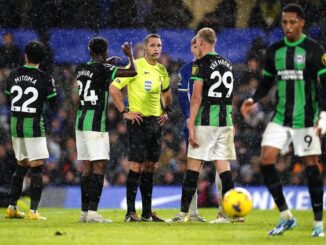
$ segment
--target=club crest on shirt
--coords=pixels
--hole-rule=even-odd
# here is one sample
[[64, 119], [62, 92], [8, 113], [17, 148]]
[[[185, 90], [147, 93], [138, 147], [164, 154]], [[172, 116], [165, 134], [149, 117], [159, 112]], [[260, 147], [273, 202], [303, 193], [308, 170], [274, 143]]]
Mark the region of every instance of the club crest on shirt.
[[150, 91], [152, 87], [152, 81], [147, 80], [144, 82], [144, 86], [146, 91]]
[[296, 54], [295, 57], [295, 62], [298, 64], [304, 64], [305, 62], [305, 55], [300, 54]]
[[325, 67], [326, 65], [326, 54], [323, 54], [321, 58], [322, 63]]
[[192, 75], [197, 75], [199, 71], [199, 67], [198, 66], [194, 64], [192, 67]]

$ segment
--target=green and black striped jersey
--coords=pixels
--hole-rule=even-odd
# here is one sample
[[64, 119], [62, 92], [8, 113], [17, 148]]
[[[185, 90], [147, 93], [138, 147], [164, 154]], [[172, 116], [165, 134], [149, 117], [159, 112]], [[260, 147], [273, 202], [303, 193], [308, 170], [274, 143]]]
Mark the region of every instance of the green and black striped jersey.
[[220, 127], [225, 126], [233, 126], [232, 119], [232, 109], [233, 87], [234, 81], [231, 63], [223, 57], [214, 52], [215, 53], [209, 53], [194, 62], [192, 68], [191, 80], [200, 80], [203, 82], [202, 97], [201, 105], [195, 121], [195, 125], [212, 126]]
[[11, 133], [12, 137], [28, 138], [35, 137], [41, 137], [45, 136], [45, 132], [43, 114], [44, 104], [50, 99], [56, 96], [56, 88], [54, 79], [39, 69], [25, 65], [12, 71], [8, 77], [6, 85], [5, 92], [8, 96], [11, 104]]
[[79, 109], [77, 113], [76, 126], [76, 130], [87, 131], [108, 132], [108, 119], [107, 115], [108, 97], [108, 88], [110, 84], [115, 77], [118, 68], [110, 64], [94, 62], [90, 62], [88, 63], [79, 65], [76, 69], [76, 77], [79, 91], [80, 101]]
[[278, 124], [294, 128], [313, 127], [318, 118], [318, 100], [317, 85], [318, 77], [326, 73], [326, 66], [324, 50], [317, 42], [303, 34], [297, 42], [289, 42], [286, 38], [274, 44], [267, 50], [265, 62], [265, 66], [263, 72], [263, 82], [269, 87], [266, 83], [276, 83], [276, 103], [275, 112], [273, 116], [272, 121]]

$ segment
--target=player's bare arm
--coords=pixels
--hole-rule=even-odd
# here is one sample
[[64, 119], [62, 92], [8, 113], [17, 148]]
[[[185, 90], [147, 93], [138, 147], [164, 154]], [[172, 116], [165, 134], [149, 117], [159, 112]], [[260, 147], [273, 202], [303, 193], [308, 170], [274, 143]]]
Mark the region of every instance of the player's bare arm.
[[137, 75], [136, 65], [135, 64], [133, 54], [132, 47], [131, 43], [126, 42], [122, 45], [122, 49], [124, 53], [128, 58], [130, 63], [129, 64], [128, 68], [120, 68], [117, 70], [116, 77], [133, 77]]
[[187, 121], [187, 125], [189, 132], [189, 142], [193, 148], [197, 148], [199, 146], [196, 140], [195, 129], [195, 120], [199, 110], [200, 104], [201, 106], [202, 96], [202, 88], [203, 86], [202, 81], [198, 80], [194, 80], [193, 92], [190, 103], [190, 116], [188, 120]]
[[158, 124], [162, 126], [163, 125], [168, 121], [169, 117], [169, 113], [171, 109], [170, 109], [172, 102], [172, 95], [170, 87], [167, 91], [162, 92], [162, 102], [164, 109], [163, 113], [162, 114], [158, 119]]

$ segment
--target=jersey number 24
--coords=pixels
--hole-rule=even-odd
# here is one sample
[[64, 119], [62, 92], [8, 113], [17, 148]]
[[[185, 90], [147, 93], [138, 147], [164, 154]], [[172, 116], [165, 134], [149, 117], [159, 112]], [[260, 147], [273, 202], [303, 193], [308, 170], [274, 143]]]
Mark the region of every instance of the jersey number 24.
[[89, 89], [91, 84], [91, 80], [87, 80], [86, 85], [87, 86], [83, 87], [83, 83], [79, 80], [77, 80], [79, 92], [80, 99], [81, 105], [84, 105], [85, 101], [87, 102], [91, 102], [92, 105], [96, 105], [97, 103], [98, 97], [95, 92], [95, 90], [91, 90]]

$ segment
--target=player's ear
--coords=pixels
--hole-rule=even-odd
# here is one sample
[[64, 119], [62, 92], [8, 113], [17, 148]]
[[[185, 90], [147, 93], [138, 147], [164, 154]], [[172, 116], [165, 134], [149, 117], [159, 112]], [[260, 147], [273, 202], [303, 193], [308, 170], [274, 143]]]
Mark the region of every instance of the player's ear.
[[24, 54], [25, 63], [28, 63], [28, 59], [27, 54]]
[[303, 28], [305, 24], [305, 20], [304, 19], [300, 19], [300, 24], [302, 28]]

